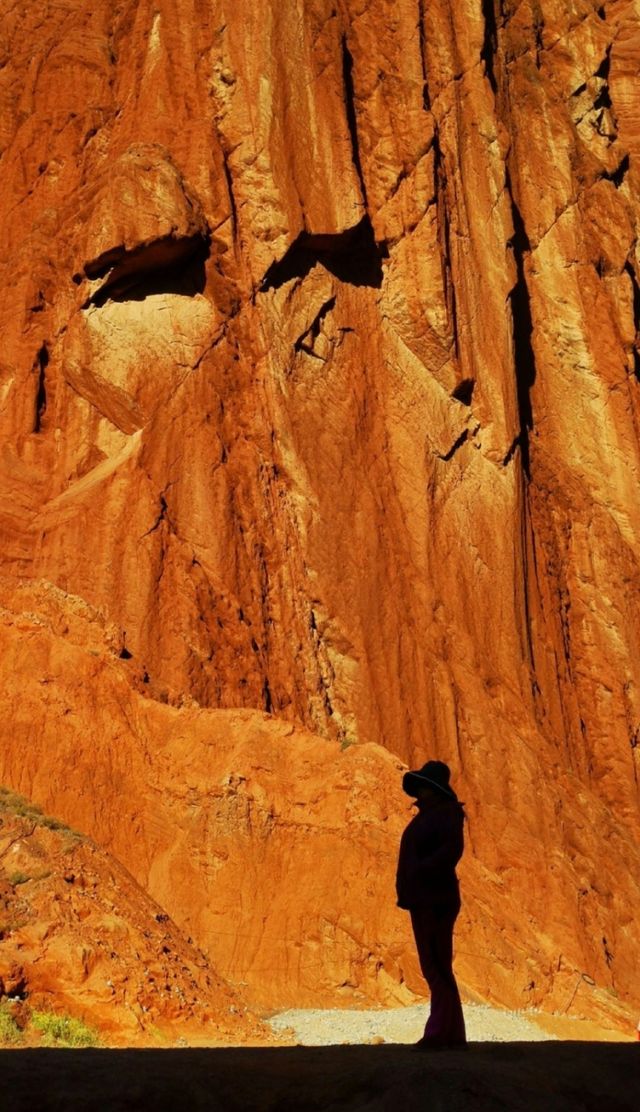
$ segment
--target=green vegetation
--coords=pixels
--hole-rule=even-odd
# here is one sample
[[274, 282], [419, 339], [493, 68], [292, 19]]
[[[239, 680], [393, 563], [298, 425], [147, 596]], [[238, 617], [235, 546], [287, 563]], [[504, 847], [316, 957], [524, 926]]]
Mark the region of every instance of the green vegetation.
[[23, 1042], [23, 1033], [12, 1014], [8, 1003], [4, 1002], [0, 1002], [0, 1046], [14, 1046]]
[[53, 1013], [36, 1011], [30, 1013], [28, 1022], [23, 1031], [16, 1020], [7, 1001], [2, 1001], [0, 1005], [0, 1047], [32, 1045], [37, 1041], [43, 1046], [59, 1048], [71, 1048], [94, 1047], [99, 1045], [99, 1036], [97, 1031], [82, 1021], [66, 1015], [57, 1015]]
[[13, 886], [14, 888], [20, 885], [28, 882], [31, 878], [28, 874], [20, 871], [17, 871], [8, 876], [9, 884]]
[[23, 818], [37, 826], [61, 832], [68, 836], [76, 841], [82, 839], [81, 835], [56, 818], [47, 815], [42, 812], [41, 808], [17, 793], [5, 787], [0, 785], [0, 816], [3, 812]]
[[69, 1016], [62, 1016], [51, 1013], [34, 1011], [31, 1018], [32, 1026], [41, 1033], [43, 1045], [51, 1047], [66, 1047], [70, 1048], [93, 1047], [99, 1044], [98, 1032], [82, 1021]]

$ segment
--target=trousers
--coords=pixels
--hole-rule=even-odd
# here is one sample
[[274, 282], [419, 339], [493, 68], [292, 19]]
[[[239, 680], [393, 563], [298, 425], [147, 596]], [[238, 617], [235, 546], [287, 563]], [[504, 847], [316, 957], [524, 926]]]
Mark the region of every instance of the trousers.
[[453, 905], [426, 907], [417, 907], [410, 909], [411, 919], [421, 970], [429, 987], [431, 996], [430, 1012], [423, 1036], [424, 1041], [441, 1045], [459, 1045], [466, 1042], [465, 1023], [458, 989], [453, 970], [453, 929], [460, 907], [459, 902]]

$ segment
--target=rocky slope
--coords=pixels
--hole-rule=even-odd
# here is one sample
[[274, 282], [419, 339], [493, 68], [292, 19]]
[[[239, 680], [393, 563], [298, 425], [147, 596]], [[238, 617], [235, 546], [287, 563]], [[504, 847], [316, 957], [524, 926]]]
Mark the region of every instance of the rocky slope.
[[156, 1043], [186, 1038], [224, 1044], [269, 1041], [268, 1033], [211, 967], [205, 956], [179, 931], [164, 910], [145, 893], [119, 863], [94, 844], [4, 789], [0, 791], [0, 1000], [29, 1040], [34, 1034], [32, 1019], [39, 1012], [84, 1020], [107, 1045]]
[[[256, 993], [292, 1003], [341, 983], [351, 944], [336, 930], [337, 914], [358, 917], [365, 902], [373, 843], [359, 829], [379, 830], [379, 767], [387, 768], [390, 815], [398, 805], [396, 763], [448, 759], [470, 814], [465, 981], [480, 994], [558, 1005], [609, 998], [640, 1004], [633, 978], [632, 915], [638, 900], [639, 581], [638, 435], [640, 376], [637, 232], [640, 122], [638, 0], [354, 0], [210, 5], [199, 0], [65, 0], [20, 9], [2, 0], [0, 306], [0, 531], [5, 604], [1, 777], [108, 846], [181, 922], [229, 914], [240, 874], [255, 904], [254, 953], [229, 949], [220, 973], [254, 965]], [[249, 799], [257, 789], [283, 848], [294, 812], [298, 745], [326, 794], [336, 844], [353, 846], [350, 885], [338, 890], [327, 933], [308, 939], [303, 921], [287, 910], [298, 895], [300, 870], [283, 864], [308, 836], [296, 827], [280, 858], [259, 869], [247, 835], [229, 835], [238, 869], [205, 898], [189, 871], [206, 832], [189, 825], [188, 767], [198, 808], [208, 767]], [[152, 827], [178, 786], [184, 856]], [[395, 938], [377, 894], [367, 944], [374, 964]], [[365, 785], [358, 819], [335, 805], [327, 767], [350, 788]], [[271, 953], [313, 943], [317, 956], [275, 975]], [[390, 871], [395, 826], [379, 857]], [[380, 974], [355, 979], [381, 994]], [[256, 772], [267, 753], [275, 780]], [[200, 850], [215, 873], [215, 849]]]

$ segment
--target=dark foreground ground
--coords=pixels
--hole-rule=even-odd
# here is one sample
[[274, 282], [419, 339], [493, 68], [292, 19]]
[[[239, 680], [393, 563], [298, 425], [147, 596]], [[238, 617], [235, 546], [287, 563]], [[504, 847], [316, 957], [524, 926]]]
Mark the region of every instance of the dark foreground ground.
[[124, 1112], [147, 1109], [192, 1112], [203, 1110], [267, 1112], [304, 1112], [308, 1110], [380, 1112], [467, 1112], [478, 1109], [538, 1112], [640, 1112], [640, 1044], [538, 1042], [503, 1044], [471, 1044], [466, 1052], [439, 1051], [420, 1055], [400, 1046], [375, 1046], [146, 1050], [17, 1050], [0, 1052], [0, 1110], [4, 1112]]

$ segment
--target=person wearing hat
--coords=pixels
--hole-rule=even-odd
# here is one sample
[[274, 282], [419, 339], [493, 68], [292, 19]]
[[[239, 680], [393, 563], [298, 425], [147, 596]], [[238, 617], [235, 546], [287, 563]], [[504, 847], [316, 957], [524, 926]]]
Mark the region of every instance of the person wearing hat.
[[401, 840], [396, 881], [398, 906], [409, 911], [421, 969], [430, 989], [431, 1007], [424, 1033], [415, 1048], [425, 1049], [461, 1046], [466, 1043], [465, 1025], [459, 993], [452, 967], [454, 925], [461, 907], [458, 881], [455, 868], [463, 852], [464, 809], [450, 785], [450, 769], [442, 761], [428, 761], [420, 770], [407, 772], [403, 778], [402, 789], [415, 799], [418, 810], [405, 829]]

